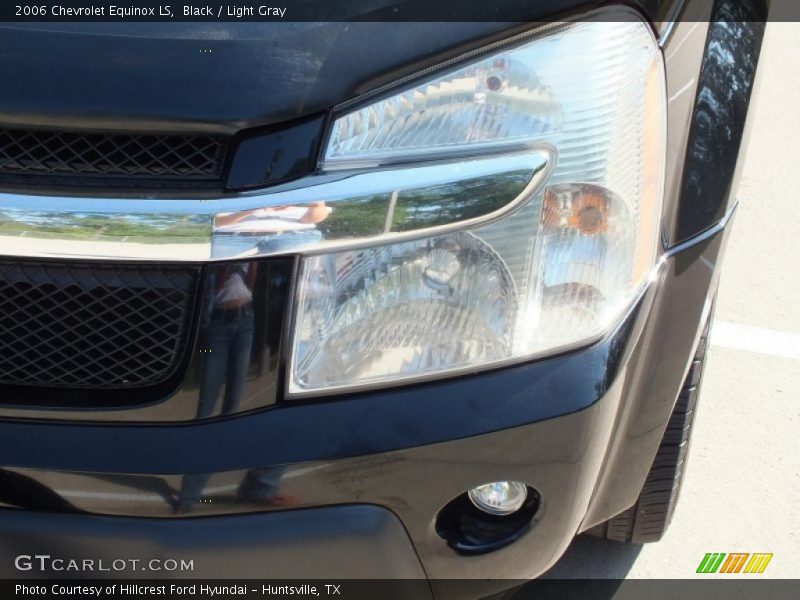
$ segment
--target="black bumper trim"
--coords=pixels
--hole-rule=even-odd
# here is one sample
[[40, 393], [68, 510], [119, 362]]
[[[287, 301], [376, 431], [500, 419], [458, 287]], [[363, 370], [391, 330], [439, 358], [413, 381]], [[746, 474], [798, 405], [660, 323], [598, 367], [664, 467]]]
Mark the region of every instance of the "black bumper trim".
[[[345, 505], [240, 516], [187, 519], [133, 519], [79, 515], [60, 515], [14, 510], [0, 510], [0, 578], [133, 577], [270, 578], [369, 578], [424, 579], [425, 575], [415, 551], [400, 521], [387, 509], [369, 505]], [[65, 570], [69, 560], [75, 560], [80, 571]], [[92, 559], [91, 570], [84, 571], [83, 559]], [[168, 570], [171, 560], [177, 561], [176, 570]], [[37, 555], [48, 555], [49, 559], [35, 559]], [[16, 564], [30, 569], [19, 570]], [[114, 569], [115, 564], [126, 569]]]

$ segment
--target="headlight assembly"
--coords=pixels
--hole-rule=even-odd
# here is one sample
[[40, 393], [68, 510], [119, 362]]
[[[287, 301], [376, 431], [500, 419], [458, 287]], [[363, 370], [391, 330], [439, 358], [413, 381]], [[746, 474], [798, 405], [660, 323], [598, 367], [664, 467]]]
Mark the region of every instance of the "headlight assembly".
[[[546, 177], [528, 189], [512, 210], [480, 225], [469, 224], [469, 203], [462, 205], [464, 226], [427, 234], [380, 238], [380, 242], [302, 257], [298, 281], [288, 386], [289, 395], [317, 394], [474, 370], [591, 343], [610, 330], [636, 297], [650, 275], [656, 259], [665, 148], [665, 87], [661, 54], [648, 25], [626, 14], [613, 23], [606, 14], [572, 23], [557, 24], [475, 56], [448, 65], [388, 95], [339, 114], [331, 126], [321, 166], [326, 172], [391, 170], [398, 183], [385, 201], [391, 206], [383, 231], [403, 233], [391, 223], [441, 222], [450, 205], [446, 201], [428, 205], [413, 178], [431, 164], [466, 170], [490, 157], [533, 153], [548, 163]], [[481, 186], [481, 178], [452, 191], [480, 203], [482, 196], [505, 194], [503, 179]], [[437, 194], [448, 198], [447, 181]]]

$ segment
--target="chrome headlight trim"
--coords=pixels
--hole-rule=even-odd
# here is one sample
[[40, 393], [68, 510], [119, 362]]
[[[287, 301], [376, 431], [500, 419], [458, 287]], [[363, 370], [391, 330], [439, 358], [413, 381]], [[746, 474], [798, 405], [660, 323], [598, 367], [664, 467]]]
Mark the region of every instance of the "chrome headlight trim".
[[[148, 199], [63, 197], [0, 193], [0, 255], [73, 259], [201, 262], [318, 252], [420, 237], [491, 221], [514, 210], [539, 189], [553, 161], [553, 149], [543, 144], [515, 152], [421, 165], [407, 165], [389, 169], [343, 172], [332, 175], [315, 175], [266, 191], [212, 199]], [[325, 218], [325, 236], [287, 236], [280, 215], [291, 207], [294, 219], [286, 224], [298, 228], [296, 215], [324, 201], [330, 219]], [[393, 215], [394, 203], [405, 194], [424, 195], [423, 202], [429, 212], [456, 205], [465, 207], [468, 218], [451, 210], [433, 223]], [[484, 200], [458, 187], [480, 182], [488, 188], [501, 181], [508, 181], [508, 197]], [[359, 222], [337, 222], [337, 212], [360, 211]]]

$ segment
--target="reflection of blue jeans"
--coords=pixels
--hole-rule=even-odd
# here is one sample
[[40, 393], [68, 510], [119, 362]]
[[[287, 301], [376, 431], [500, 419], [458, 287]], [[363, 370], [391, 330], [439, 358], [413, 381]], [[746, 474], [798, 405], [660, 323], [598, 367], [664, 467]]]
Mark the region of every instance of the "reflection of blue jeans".
[[[285, 464], [271, 467], [258, 467], [248, 472], [240, 485], [235, 499], [240, 502], [264, 505], [269, 505], [279, 500], [278, 493], [281, 479], [286, 468]], [[202, 500], [210, 477], [208, 473], [198, 473], [196, 474], [187, 474], [182, 477], [178, 508], [179, 512], [187, 512]]]
[[215, 234], [212, 243], [212, 256], [219, 259], [226, 258], [250, 256], [259, 253], [277, 252], [284, 250], [290, 250], [318, 242], [323, 239], [323, 234], [315, 228], [310, 228], [279, 233], [263, 234]]
[[[200, 385], [200, 396], [197, 418], [205, 418], [213, 415], [224, 386], [224, 399], [222, 405], [221, 414], [228, 414], [236, 411], [244, 393], [247, 372], [250, 362], [254, 331], [254, 320], [252, 308], [243, 308], [240, 314], [223, 311], [212, 311], [209, 322], [205, 329], [204, 357]], [[187, 511], [200, 500], [209, 478], [207, 473], [183, 475], [181, 486], [179, 510], [183, 512]]]
[[282, 232], [279, 234], [274, 234], [258, 242], [258, 251], [261, 253], [274, 252], [285, 250], [289, 250], [322, 241], [323, 237], [322, 233], [317, 228]]
[[202, 494], [211, 475], [203, 473], [197, 474], [187, 474], [182, 477], [178, 509], [181, 512], [187, 512], [202, 499]]
[[236, 411], [243, 395], [250, 358], [254, 330], [252, 309], [247, 308], [234, 318], [225, 318], [229, 313], [212, 313], [210, 322], [206, 328], [205, 353], [200, 388], [200, 400], [197, 415], [198, 419], [212, 416], [224, 385], [224, 398], [221, 414], [228, 414]]
[[212, 256], [215, 258], [230, 258], [240, 256], [248, 256], [256, 253], [258, 242], [262, 237], [253, 235], [217, 234], [213, 237], [212, 244]]
[[267, 502], [275, 496], [279, 489], [279, 484], [286, 468], [285, 464], [271, 467], [261, 467], [253, 469], [248, 472], [245, 478], [240, 485], [238, 496], [241, 501], [247, 502], [262, 503]]

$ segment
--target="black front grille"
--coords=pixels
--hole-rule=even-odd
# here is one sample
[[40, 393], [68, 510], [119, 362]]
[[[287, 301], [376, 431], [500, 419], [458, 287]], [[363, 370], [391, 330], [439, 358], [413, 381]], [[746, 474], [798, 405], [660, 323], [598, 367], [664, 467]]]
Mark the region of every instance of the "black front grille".
[[142, 387], [163, 382], [175, 372], [187, 347], [199, 277], [199, 269], [179, 267], [112, 265], [61, 265], [57, 263], [16, 263], [0, 261], [0, 384], [59, 388], [118, 389]]
[[67, 182], [71, 180], [120, 183], [137, 186], [156, 181], [208, 183], [221, 180], [229, 138], [217, 135], [170, 135], [127, 133], [95, 133], [7, 128], [0, 128], [0, 174], [6, 180], [16, 177], [22, 179], [41, 177]]

